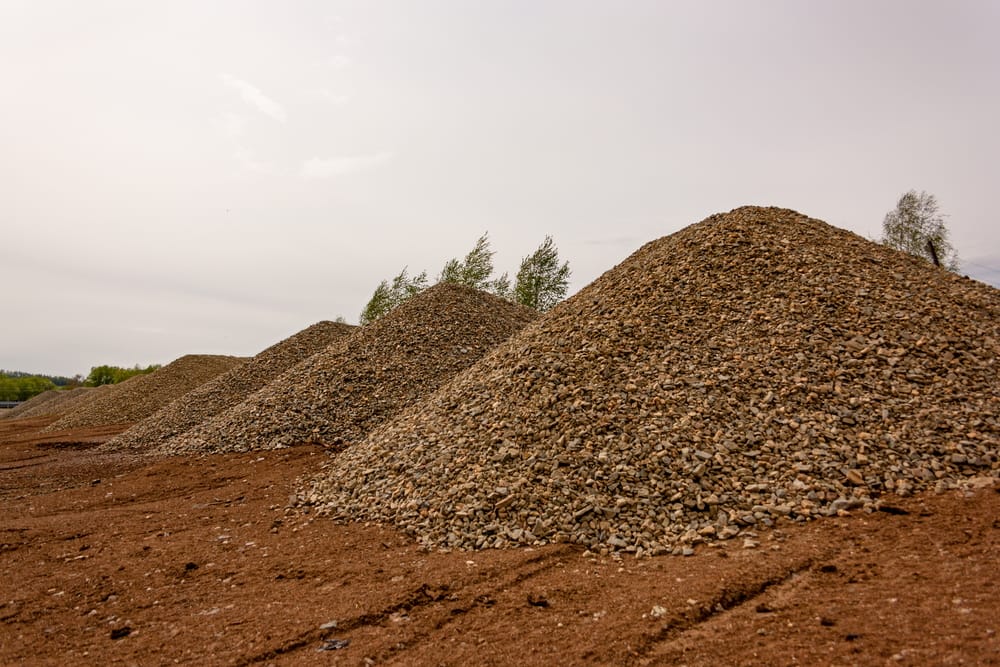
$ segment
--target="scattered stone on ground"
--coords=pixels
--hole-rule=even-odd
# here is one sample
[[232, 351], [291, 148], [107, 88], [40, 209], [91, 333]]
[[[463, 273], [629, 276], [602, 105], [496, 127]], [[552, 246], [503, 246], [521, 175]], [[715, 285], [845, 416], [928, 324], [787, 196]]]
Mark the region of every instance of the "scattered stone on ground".
[[123, 382], [113, 385], [98, 395], [89, 394], [86, 401], [45, 428], [43, 432], [52, 432], [74, 428], [128, 423], [140, 421], [186, 393], [219, 375], [245, 362], [246, 358], [218, 355], [186, 355], [151, 373], [135, 376]]
[[202, 423], [242, 401], [296, 364], [324, 349], [334, 342], [352, 333], [357, 327], [342, 323], [321, 321], [264, 350], [245, 363], [239, 365], [196, 388], [162, 408], [106, 444], [103, 449], [149, 449]]
[[647, 245], [494, 351], [442, 389], [338, 455], [300, 487], [299, 500], [342, 520], [391, 522], [431, 546], [468, 549], [571, 541], [598, 552], [683, 553], [692, 546], [741, 536], [756, 543], [753, 532], [784, 518], [796, 521], [879, 506], [881, 496], [951, 488], [997, 474], [1000, 425], [1000, 290], [937, 268], [928, 263], [786, 209], [746, 207], [712, 217]]
[[375, 322], [360, 329], [294, 367], [242, 403], [158, 447], [158, 453], [247, 451], [257, 449], [272, 449], [299, 443], [318, 443], [335, 450], [364, 437], [370, 429], [426, 396], [538, 316], [536, 312], [486, 293], [455, 284], [439, 284], [418, 294]]

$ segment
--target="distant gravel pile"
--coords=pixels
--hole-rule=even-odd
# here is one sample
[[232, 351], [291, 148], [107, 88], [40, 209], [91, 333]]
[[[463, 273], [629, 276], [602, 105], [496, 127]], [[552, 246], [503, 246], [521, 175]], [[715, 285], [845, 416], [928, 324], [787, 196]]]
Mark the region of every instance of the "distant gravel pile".
[[78, 387], [70, 390], [55, 390], [52, 398], [37, 405], [33, 405], [25, 411], [21, 413], [20, 418], [25, 418], [64, 414], [80, 401], [94, 393], [94, 388], [86, 387]]
[[30, 410], [40, 407], [44, 404], [56, 398], [61, 391], [52, 389], [40, 393], [21, 403], [15, 407], [10, 409], [0, 410], [0, 419], [15, 418], [21, 418]]
[[217, 355], [186, 355], [149, 374], [135, 376], [124, 382], [110, 386], [100, 394], [84, 400], [79, 406], [45, 428], [41, 432], [54, 432], [73, 428], [101, 426], [134, 422], [144, 419], [175, 399], [219, 375], [245, 362], [247, 358]]
[[602, 551], [685, 553], [694, 543], [730, 538], [783, 517], [798, 520], [878, 504], [880, 494], [951, 488], [977, 476], [998, 476], [1000, 436], [1000, 291], [789, 210], [748, 207], [721, 214], [648, 244], [439, 391], [338, 456], [300, 490], [299, 499], [341, 519], [391, 522], [432, 546], [468, 549], [566, 541]]
[[536, 312], [485, 293], [452, 284], [438, 284], [403, 303], [387, 315], [302, 362], [240, 404], [163, 445], [160, 453], [244, 451], [275, 448], [306, 442], [337, 448], [363, 438], [371, 429], [427, 395], [535, 318]]
[[335, 322], [321, 321], [266, 349], [247, 362], [239, 365], [190, 391], [105, 444], [101, 449], [110, 450], [133, 449], [149, 449], [202, 423], [244, 400], [293, 366], [354, 331], [357, 327]]

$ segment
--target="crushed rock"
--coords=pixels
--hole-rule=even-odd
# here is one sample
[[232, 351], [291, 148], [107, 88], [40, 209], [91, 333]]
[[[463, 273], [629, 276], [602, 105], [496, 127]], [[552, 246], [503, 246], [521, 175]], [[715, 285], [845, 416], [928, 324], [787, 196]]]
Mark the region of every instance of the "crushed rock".
[[55, 396], [50, 400], [45, 401], [22, 412], [19, 417], [29, 418], [53, 415], [62, 415], [73, 409], [82, 401], [94, 394], [97, 388], [85, 387], [77, 387], [70, 390], [57, 390]]
[[10, 409], [0, 410], [0, 419], [8, 419], [22, 416], [27, 412], [33, 409], [39, 408], [44, 404], [54, 399], [60, 394], [60, 390], [56, 389], [49, 389], [38, 394]]
[[186, 355], [151, 373], [135, 376], [123, 382], [112, 385], [100, 393], [91, 392], [76, 408], [45, 428], [40, 432], [52, 432], [81, 427], [89, 427], [136, 422], [144, 419], [175, 399], [219, 375], [246, 361], [246, 358], [220, 355]]
[[434, 394], [337, 456], [299, 487], [299, 501], [341, 520], [390, 522], [433, 547], [471, 549], [571, 541], [600, 552], [683, 553], [695, 544], [744, 536], [782, 519], [797, 521], [878, 505], [881, 495], [954, 488], [975, 477], [997, 477], [1000, 434], [1000, 291], [787, 209], [744, 207], [708, 219], [648, 244]]
[[102, 446], [103, 450], [149, 449], [202, 423], [244, 400], [293, 366], [354, 331], [357, 327], [342, 323], [321, 321], [267, 348], [245, 363], [241, 364], [188, 392]]
[[481, 358], [485, 353], [538, 317], [535, 311], [471, 288], [452, 284], [438, 284], [411, 298], [375, 322], [362, 328], [295, 366], [238, 405], [164, 443], [155, 453], [220, 452], [278, 448], [300, 443], [318, 443], [336, 450], [361, 439], [375, 426], [396, 415], [403, 408], [418, 401]]

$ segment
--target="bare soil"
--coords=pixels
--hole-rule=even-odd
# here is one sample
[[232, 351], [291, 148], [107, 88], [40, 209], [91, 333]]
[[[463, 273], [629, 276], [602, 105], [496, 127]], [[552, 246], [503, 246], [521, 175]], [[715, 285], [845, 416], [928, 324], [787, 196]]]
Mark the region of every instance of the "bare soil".
[[1000, 495], [996, 488], [894, 499], [884, 510], [762, 530], [755, 539], [696, 549], [693, 557], [599, 558], [567, 545], [475, 552], [427, 552], [396, 530], [367, 525], [338, 525], [287, 506], [296, 477], [317, 468], [326, 453], [318, 447], [150, 461], [93, 451], [127, 425], [39, 434], [52, 419], [0, 420], [0, 665], [174, 664], [221, 665], [723, 665], [977, 665], [1000, 664]]

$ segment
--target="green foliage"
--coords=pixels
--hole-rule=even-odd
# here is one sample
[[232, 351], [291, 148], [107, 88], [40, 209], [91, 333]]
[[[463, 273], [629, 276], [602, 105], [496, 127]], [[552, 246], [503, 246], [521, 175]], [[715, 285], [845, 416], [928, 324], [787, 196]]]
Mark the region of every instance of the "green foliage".
[[497, 296], [506, 299], [510, 301], [514, 301], [514, 292], [508, 274], [505, 272], [499, 277], [491, 281], [488, 290]]
[[494, 270], [493, 257], [495, 253], [491, 250], [487, 232], [478, 239], [473, 249], [460, 261], [456, 258], [448, 260], [438, 277], [438, 282], [450, 282], [464, 285], [510, 299], [512, 294], [509, 277], [506, 273], [495, 279], [491, 279]]
[[41, 376], [30, 376], [21, 374], [17, 376], [0, 375], [0, 401], [24, 401], [45, 391], [56, 388], [56, 386], [49, 378]]
[[415, 295], [427, 287], [427, 275], [425, 270], [413, 277], [407, 276], [407, 269], [405, 266], [402, 271], [393, 278], [391, 284], [383, 279], [360, 314], [360, 324], [365, 325], [378, 319], [407, 299]]
[[[566, 297], [570, 272], [567, 261], [559, 265], [558, 254], [551, 237], [547, 236], [543, 244], [531, 255], [523, 259], [516, 283], [512, 286], [509, 275], [505, 273], [492, 279], [494, 269], [493, 260], [494, 252], [490, 249], [488, 232], [479, 238], [471, 251], [461, 260], [454, 258], [447, 261], [437, 278], [438, 282], [449, 282], [465, 285], [540, 310], [547, 310]], [[410, 279], [405, 268], [390, 282], [383, 280], [378, 286], [359, 317], [362, 325], [372, 322], [427, 287], [426, 271]]]
[[466, 256], [463, 261], [452, 259], [447, 262], [438, 278], [438, 282], [449, 282], [461, 284], [477, 289], [484, 290], [488, 289], [490, 282], [489, 278], [493, 272], [493, 257], [494, 253], [489, 246], [488, 233], [481, 236], [477, 241], [474, 247]]
[[37, 377], [46, 379], [50, 381], [58, 387], [71, 386], [79, 386], [79, 382], [83, 379], [78, 375], [71, 378], [62, 376], [53, 376], [49, 375], [18, 371], [8, 371], [0, 368], [0, 376], [6, 376], [12, 378]]
[[951, 271], [957, 271], [959, 266], [958, 255], [948, 238], [948, 231], [944, 223], [944, 217], [939, 213], [937, 201], [934, 196], [925, 192], [918, 193], [911, 189], [900, 198], [895, 209], [887, 213], [883, 221], [883, 230], [882, 243], [888, 246], [932, 261], [932, 255], [927, 243], [932, 244], [943, 267]]
[[522, 260], [513, 290], [513, 295], [516, 302], [543, 312], [549, 310], [566, 296], [570, 271], [567, 261], [559, 264], [558, 251], [551, 237], [547, 235], [536, 251]]
[[157, 364], [152, 365], [142, 368], [138, 364], [130, 369], [107, 365], [92, 367], [89, 375], [84, 381], [84, 386], [95, 387], [107, 384], [115, 384], [126, 380], [137, 375], [146, 374], [150, 373], [162, 367]]

